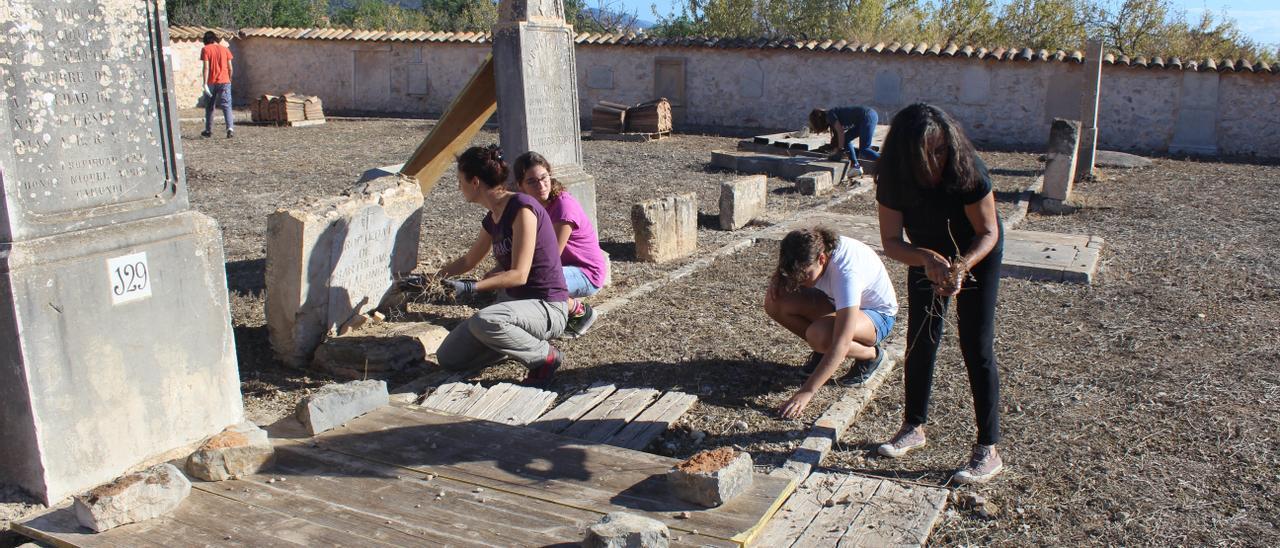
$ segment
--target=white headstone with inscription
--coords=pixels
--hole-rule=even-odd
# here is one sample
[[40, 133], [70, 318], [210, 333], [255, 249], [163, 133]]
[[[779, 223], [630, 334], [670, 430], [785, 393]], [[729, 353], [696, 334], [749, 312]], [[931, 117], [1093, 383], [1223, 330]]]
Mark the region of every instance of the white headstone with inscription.
[[565, 23], [562, 0], [501, 0], [499, 7], [499, 20], [494, 29], [494, 58], [497, 81], [498, 112], [501, 146], [509, 161], [530, 150], [540, 153], [552, 164], [554, 175], [581, 204], [594, 223], [596, 216], [594, 179], [583, 170], [573, 28]]
[[178, 130], [174, 118], [166, 20], [160, 0], [16, 0], [0, 3], [0, 217], [0, 483], [17, 485], [49, 503], [115, 478], [130, 468], [200, 440], [243, 420], [220, 231], [213, 219], [189, 210]]

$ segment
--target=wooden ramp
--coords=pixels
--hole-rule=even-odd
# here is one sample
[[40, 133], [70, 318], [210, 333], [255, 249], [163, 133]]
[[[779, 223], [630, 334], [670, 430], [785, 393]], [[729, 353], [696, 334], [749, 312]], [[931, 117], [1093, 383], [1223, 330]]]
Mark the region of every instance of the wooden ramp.
[[[663, 476], [678, 460], [554, 434], [543, 430], [438, 413], [413, 405], [393, 405], [380, 409], [315, 438], [305, 438], [296, 422], [287, 418], [271, 430], [278, 450], [277, 464], [269, 473], [218, 483], [196, 482], [191, 495], [173, 515], [96, 534], [79, 529], [68, 507], [14, 525], [14, 530], [43, 542], [63, 546], [165, 546], [184, 545], [263, 546], [537, 546], [580, 542], [587, 527], [611, 511], [626, 511], [658, 519], [671, 528], [674, 546], [741, 546], [751, 542], [794, 488], [790, 480], [757, 473], [752, 490], [718, 509], [702, 509], [669, 496]], [[689, 519], [675, 517], [687, 510]]]
[[864, 546], [921, 546], [926, 542], [947, 501], [948, 490], [853, 474], [816, 470], [795, 492], [758, 538], [755, 545], [773, 548], [823, 546], [853, 547]]

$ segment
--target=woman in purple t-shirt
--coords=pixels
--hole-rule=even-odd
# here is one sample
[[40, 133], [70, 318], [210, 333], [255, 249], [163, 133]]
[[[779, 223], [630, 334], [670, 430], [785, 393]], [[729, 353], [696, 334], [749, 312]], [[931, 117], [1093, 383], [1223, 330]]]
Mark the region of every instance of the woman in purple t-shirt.
[[546, 209], [554, 225], [564, 275], [570, 296], [569, 305], [570, 313], [565, 335], [572, 338], [584, 335], [594, 321], [594, 311], [579, 298], [593, 295], [606, 285], [609, 277], [609, 263], [601, 248], [595, 227], [577, 200], [553, 177], [550, 163], [540, 153], [529, 151], [517, 158], [514, 164], [515, 177], [519, 190], [537, 199]]
[[[481, 223], [482, 229], [466, 254], [441, 268], [437, 275], [446, 278], [443, 283], [460, 298], [478, 291], [504, 291], [506, 300], [482, 309], [450, 332], [437, 351], [438, 364], [450, 370], [470, 370], [490, 365], [506, 357], [518, 360], [531, 369], [524, 384], [541, 385], [547, 383], [561, 364], [561, 353], [547, 342], [564, 331], [568, 316], [568, 294], [563, 275], [553, 224], [545, 209], [532, 197], [505, 189], [508, 169], [497, 146], [470, 148], [459, 156], [457, 174], [460, 189], [466, 201], [484, 206], [488, 211]], [[498, 267], [479, 281], [449, 279], [473, 270], [491, 250]]]

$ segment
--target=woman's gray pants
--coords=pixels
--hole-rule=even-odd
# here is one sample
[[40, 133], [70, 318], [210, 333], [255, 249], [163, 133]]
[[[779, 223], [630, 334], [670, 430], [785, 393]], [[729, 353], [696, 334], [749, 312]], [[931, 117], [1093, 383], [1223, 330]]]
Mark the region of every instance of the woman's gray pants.
[[567, 303], [532, 299], [501, 302], [484, 308], [452, 330], [436, 352], [439, 366], [452, 370], [471, 370], [487, 366], [509, 357], [521, 362], [532, 369], [540, 365], [546, 359], [550, 346], [548, 341], [562, 334], [567, 321]]

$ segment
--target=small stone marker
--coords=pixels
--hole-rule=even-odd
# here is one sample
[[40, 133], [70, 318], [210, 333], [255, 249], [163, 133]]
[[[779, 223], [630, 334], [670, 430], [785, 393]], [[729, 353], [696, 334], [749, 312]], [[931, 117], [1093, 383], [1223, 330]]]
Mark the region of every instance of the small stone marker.
[[720, 225], [723, 230], [737, 230], [744, 227], [765, 211], [767, 196], [767, 178], [762, 175], [745, 176], [721, 183], [721, 192], [719, 201], [720, 213]]
[[753, 462], [749, 454], [726, 447], [701, 452], [672, 468], [667, 475], [667, 481], [674, 494], [682, 500], [708, 507], [716, 507], [721, 505], [750, 488], [753, 482]]
[[686, 256], [697, 250], [697, 202], [695, 193], [686, 193], [661, 199], [651, 200], [634, 205], [631, 212], [631, 218], [635, 235], [636, 256], [638, 260], [648, 262], [666, 262]]
[[1044, 173], [1043, 195], [1047, 207], [1059, 206], [1070, 198], [1076, 170], [1076, 160], [1080, 134], [1080, 122], [1072, 120], [1055, 119], [1052, 125], [1048, 147], [1047, 162]]
[[327, 339], [317, 350], [313, 362], [313, 368], [341, 377], [352, 379], [383, 378], [397, 372], [424, 365], [428, 356], [434, 354], [448, 333], [448, 328], [425, 322], [408, 323], [377, 323], [348, 334]]
[[1150, 159], [1127, 153], [1113, 151], [1099, 150], [1096, 153], [1096, 167], [1119, 169], [1136, 169], [1148, 167], [1152, 165], [1152, 161]]
[[608, 514], [597, 523], [589, 527], [583, 544], [584, 548], [664, 548], [669, 546], [670, 534], [668, 527], [662, 522], [644, 516], [623, 512], [613, 512]]
[[188, 458], [186, 465], [187, 474], [206, 481], [221, 481], [251, 475], [270, 465], [275, 456], [274, 448], [268, 437], [267, 432], [247, 421], [231, 427], [212, 437]]
[[338, 384], [326, 385], [299, 402], [295, 416], [314, 435], [333, 429], [357, 417], [389, 404], [389, 396], [385, 380], [364, 380]]
[[326, 199], [302, 209], [281, 210], [269, 216], [267, 232], [266, 316], [272, 349], [277, 358], [294, 367], [304, 367], [311, 362], [313, 353], [327, 335], [334, 335], [358, 315], [365, 314], [378, 307], [393, 293], [395, 276], [409, 273], [416, 267], [423, 200], [420, 187], [413, 179], [396, 175], [370, 181], [358, 195]]
[[163, 463], [141, 472], [130, 474], [97, 488], [82, 496], [75, 497], [73, 505], [76, 518], [81, 525], [96, 532], [102, 532], [121, 525], [139, 522], [165, 515], [177, 508], [190, 493], [191, 483], [173, 464]]
[[823, 172], [810, 172], [802, 175], [796, 179], [798, 191], [803, 195], [819, 196], [828, 192], [834, 188], [832, 178], [829, 172], [821, 171]]

